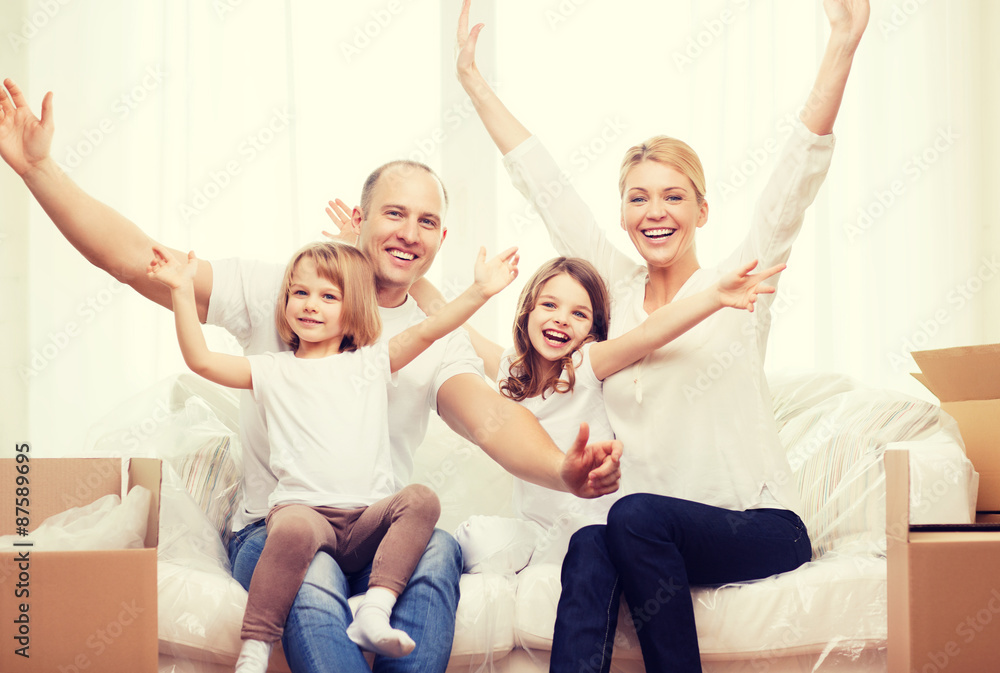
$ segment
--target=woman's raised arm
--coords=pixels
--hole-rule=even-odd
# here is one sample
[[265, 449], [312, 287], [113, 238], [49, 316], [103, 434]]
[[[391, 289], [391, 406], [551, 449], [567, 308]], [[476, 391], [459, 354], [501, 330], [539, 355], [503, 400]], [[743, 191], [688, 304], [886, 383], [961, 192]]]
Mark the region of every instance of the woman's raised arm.
[[824, 0], [824, 8], [831, 26], [831, 35], [813, 87], [800, 117], [804, 125], [816, 135], [827, 135], [832, 133], [834, 122], [838, 114], [855, 53], [868, 22], [870, 13], [869, 0]]
[[475, 63], [475, 53], [478, 37], [485, 24], [476, 24], [471, 31], [468, 29], [471, 0], [464, 0], [460, 14], [457, 35], [458, 54], [456, 66], [459, 81], [472, 101], [478, 114], [490, 136], [504, 156], [532, 135], [514, 116], [506, 107], [486, 81]]

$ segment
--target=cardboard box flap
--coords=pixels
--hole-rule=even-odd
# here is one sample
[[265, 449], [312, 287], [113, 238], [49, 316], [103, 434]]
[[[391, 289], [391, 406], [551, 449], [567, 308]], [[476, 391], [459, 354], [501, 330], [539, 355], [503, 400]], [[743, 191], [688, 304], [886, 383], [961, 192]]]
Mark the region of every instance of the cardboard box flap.
[[[94, 458], [78, 459], [56, 458], [33, 458], [27, 463], [30, 495], [30, 521], [29, 530], [33, 530], [47, 518], [71, 508], [86, 505], [108, 494], [121, 494], [122, 478], [121, 458]], [[0, 474], [0, 495], [5, 503], [11, 504], [14, 497], [18, 465], [14, 460], [4, 461]], [[14, 516], [9, 516], [0, 521], [0, 534], [14, 534]]]
[[975, 346], [911, 352], [923, 375], [913, 375], [922, 383], [942, 402], [995, 399], [1000, 398], [1000, 344]]
[[147, 458], [130, 458], [128, 466], [129, 483], [127, 487], [129, 491], [135, 486], [142, 486], [148, 489], [152, 496], [147, 524], [147, 533], [145, 543], [146, 548], [155, 548], [158, 544], [160, 495], [162, 480], [162, 464], [159, 459]]

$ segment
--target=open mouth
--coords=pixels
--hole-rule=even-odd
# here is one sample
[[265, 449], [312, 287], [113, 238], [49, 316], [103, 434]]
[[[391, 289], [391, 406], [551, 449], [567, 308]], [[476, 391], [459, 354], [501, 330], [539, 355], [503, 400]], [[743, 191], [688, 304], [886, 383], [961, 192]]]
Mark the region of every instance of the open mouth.
[[543, 330], [543, 337], [549, 342], [556, 342], [552, 345], [561, 345], [569, 342], [570, 338], [567, 334], [554, 330]]
[[308, 318], [299, 318], [298, 321], [306, 325], [319, 325], [324, 324], [320, 321]]
[[416, 259], [416, 255], [412, 253], [401, 250], [395, 249], [391, 249], [387, 251], [391, 256], [404, 261], [412, 261]]
[[654, 240], [661, 240], [669, 237], [675, 233], [677, 229], [669, 228], [657, 228], [655, 229], [649, 229], [642, 232], [643, 235], [648, 238]]

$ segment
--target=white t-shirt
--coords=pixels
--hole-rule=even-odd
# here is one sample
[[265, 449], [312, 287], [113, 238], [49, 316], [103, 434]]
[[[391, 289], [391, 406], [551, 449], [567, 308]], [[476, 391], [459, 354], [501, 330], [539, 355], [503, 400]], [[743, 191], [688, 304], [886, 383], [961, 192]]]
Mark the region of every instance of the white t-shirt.
[[[574, 355], [575, 375], [574, 389], [565, 393], [551, 392], [524, 400], [518, 403], [532, 412], [558, 447], [570, 447], [576, 438], [581, 422], [586, 421], [590, 429], [589, 443], [614, 439], [602, 396], [602, 383], [596, 376], [591, 365], [589, 351], [592, 343], [587, 343]], [[538, 523], [547, 528], [572, 521], [571, 530], [594, 523], [605, 523], [608, 511], [618, 496], [618, 492], [590, 500], [584, 500], [571, 494], [552, 490], [515, 478], [513, 492], [513, 509], [518, 516]], [[512, 361], [516, 358], [516, 351], [510, 347], [501, 357], [498, 374], [498, 382], [508, 378]], [[560, 379], [569, 380], [564, 369]]]
[[278, 481], [269, 498], [269, 506], [288, 504], [353, 508], [367, 506], [393, 494], [395, 484], [389, 447], [387, 387], [391, 380], [387, 344], [380, 344], [316, 359], [296, 358], [291, 351], [249, 355], [253, 384], [253, 397], [263, 407], [270, 450], [269, 466]]
[[[388, 399], [390, 451], [396, 490], [409, 483], [412, 473], [414, 452], [424, 438], [428, 420], [427, 408], [435, 410], [440, 385], [455, 375], [469, 373], [483, 376], [482, 362], [476, 355], [466, 332], [460, 329], [437, 341], [412, 362], [398, 372], [395, 386], [390, 387]], [[213, 287], [209, 305], [207, 322], [224, 328], [235, 337], [246, 355], [290, 350], [279, 338], [275, 324], [275, 310], [285, 266], [250, 260], [226, 259], [212, 262]], [[244, 473], [241, 483], [242, 506], [233, 515], [233, 531], [237, 531], [267, 515], [269, 496], [278, 483], [269, 466], [269, 448], [262, 410], [248, 390], [242, 392], [240, 410], [240, 423]], [[409, 295], [400, 307], [379, 309], [383, 324], [381, 341], [386, 341], [426, 317]]]
[[[611, 425], [623, 445], [622, 494], [645, 492], [676, 497], [734, 510], [781, 506], [801, 513], [800, 501], [784, 451], [779, 442], [763, 366], [773, 295], [760, 295], [753, 313], [725, 308], [640, 361], [605, 379], [604, 398]], [[608, 240], [577, 193], [567, 185], [555, 196], [544, 185], [562, 181], [559, 167], [534, 136], [510, 152], [504, 160], [514, 185], [535, 205], [547, 227], [559, 253], [580, 256], [594, 263], [612, 289], [610, 336], [615, 338], [648, 318], [643, 305], [648, 270], [617, 250]], [[698, 269], [675, 297], [680, 300], [712, 285], [720, 275], [756, 258], [762, 269], [787, 260], [807, 209], [823, 181], [831, 160], [834, 137], [814, 135], [799, 122], [795, 127], [758, 202], [746, 240], [715, 269]]]

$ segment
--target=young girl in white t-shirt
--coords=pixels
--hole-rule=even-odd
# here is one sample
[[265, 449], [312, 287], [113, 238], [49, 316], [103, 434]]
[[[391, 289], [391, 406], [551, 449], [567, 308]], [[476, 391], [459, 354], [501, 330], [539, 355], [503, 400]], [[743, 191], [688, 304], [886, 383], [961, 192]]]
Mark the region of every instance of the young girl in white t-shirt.
[[[558, 446], [571, 446], [583, 420], [589, 424], [590, 437], [596, 441], [613, 439], [602, 396], [602, 380], [658, 349], [721, 308], [732, 307], [752, 311], [758, 293], [772, 293], [774, 288], [758, 286], [760, 282], [784, 269], [783, 264], [752, 275], [756, 261], [721, 278], [715, 285], [693, 296], [661, 307], [639, 326], [615, 339], [607, 339], [610, 309], [607, 287], [598, 272], [586, 259], [558, 257], [538, 268], [521, 293], [513, 329], [514, 347], [506, 350], [470, 328], [473, 344], [484, 363], [486, 372], [498, 383], [500, 393], [531, 410]], [[460, 526], [455, 535], [461, 545], [466, 572], [486, 571], [517, 572], [530, 562], [561, 562], [570, 536], [582, 526], [606, 521], [607, 513], [617, 496], [613, 494], [586, 502], [515, 478], [512, 505], [518, 518], [474, 516]], [[424, 311], [430, 313], [444, 302], [442, 295], [428, 282], [421, 280], [410, 291]], [[628, 447], [624, 447], [623, 461], [627, 461]]]
[[439, 312], [385, 342], [377, 343], [381, 330], [373, 268], [363, 253], [351, 246], [328, 242], [309, 245], [297, 252], [287, 266], [275, 317], [278, 333], [293, 350], [244, 357], [212, 352], [208, 349], [198, 321], [193, 283], [197, 262], [193, 252], [182, 261], [157, 245], [147, 274], [170, 288], [178, 338], [185, 361], [194, 372], [221, 385], [250, 390], [264, 410], [270, 447], [270, 467], [278, 479], [267, 518], [267, 540], [252, 579], [241, 635], [244, 640], [236, 670], [240, 673], [265, 671], [273, 643], [281, 637], [287, 614], [314, 555], [321, 550], [331, 554], [346, 572], [357, 572], [372, 562], [369, 590], [346, 634], [362, 648], [393, 658], [408, 655], [416, 645], [406, 633], [390, 626], [391, 610], [422, 555], [441, 511], [437, 496], [424, 485], [411, 485], [394, 494], [388, 432], [387, 389], [395, 373], [436, 341], [455, 329], [517, 276], [516, 247], [486, 262], [484, 249], [476, 259], [474, 284]]

